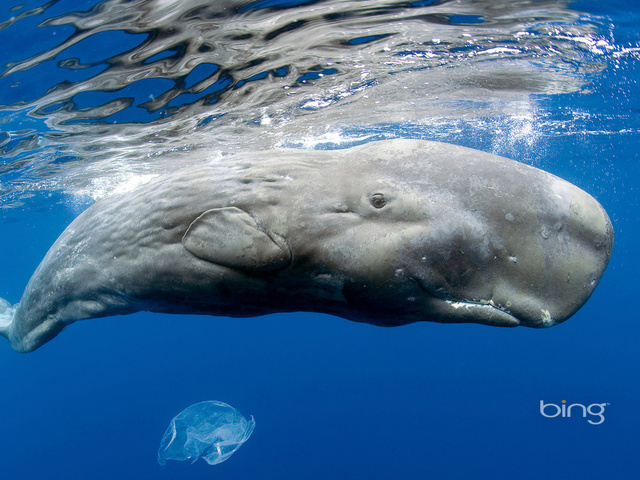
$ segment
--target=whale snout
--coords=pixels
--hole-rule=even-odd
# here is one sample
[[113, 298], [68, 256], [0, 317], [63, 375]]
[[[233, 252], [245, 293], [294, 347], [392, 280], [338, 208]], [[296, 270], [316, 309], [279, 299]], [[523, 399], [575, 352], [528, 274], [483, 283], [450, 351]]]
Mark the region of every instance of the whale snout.
[[540, 232], [541, 244], [544, 249], [544, 268], [537, 279], [527, 278], [532, 284], [532, 291], [528, 294], [523, 291], [513, 293], [510, 307], [512, 314], [521, 320], [522, 325], [533, 327], [547, 327], [562, 323], [578, 311], [589, 299], [599, 282], [609, 262], [612, 252], [614, 240], [614, 232], [611, 220], [602, 206], [592, 197], [576, 187], [571, 186], [573, 195], [568, 216], [562, 221], [558, 220], [553, 226], [542, 224]]
[[505, 178], [502, 189], [479, 189], [466, 196], [467, 202], [449, 211], [437, 229], [438, 234], [427, 237], [424, 247], [416, 254], [429, 260], [420, 264], [414, 277], [425, 292], [432, 296], [429, 304], [434, 317], [455, 321], [507, 326], [549, 327], [564, 322], [579, 310], [592, 295], [608, 264], [613, 248], [614, 232], [610, 218], [596, 199], [577, 187], [545, 172], [523, 168], [521, 177], [513, 176]]
[[500, 258], [502, 277], [496, 278], [489, 303], [517, 319], [520, 325], [537, 328], [549, 327], [563, 322], [576, 313], [589, 299], [604, 273], [612, 253], [614, 234], [612, 223], [603, 207], [590, 195], [578, 188], [559, 179], [555, 179], [551, 190], [555, 192], [551, 201], [543, 205], [525, 220], [529, 225], [526, 237], [521, 234], [510, 237], [506, 234], [508, 249], [495, 254]]

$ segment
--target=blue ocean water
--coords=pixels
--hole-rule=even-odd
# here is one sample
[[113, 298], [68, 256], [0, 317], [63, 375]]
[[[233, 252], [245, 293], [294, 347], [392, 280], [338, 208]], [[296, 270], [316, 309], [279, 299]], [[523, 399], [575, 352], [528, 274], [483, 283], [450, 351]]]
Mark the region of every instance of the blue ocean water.
[[[447, 141], [514, 158], [561, 176], [594, 195], [610, 214], [617, 235], [612, 260], [592, 298], [571, 320], [545, 330], [423, 323], [386, 329], [319, 314], [297, 313], [238, 319], [142, 313], [76, 323], [35, 353], [19, 354], [0, 343], [0, 476], [9, 479], [194, 479], [215, 477], [229, 479], [464, 479], [470, 478], [569, 479], [636, 478], [640, 463], [636, 454], [639, 403], [636, 295], [640, 230], [637, 221], [640, 170], [639, 3], [618, 1], [550, 2], [368, 2], [276, 1], [244, 2], [55, 1], [45, 4], [36, 0], [18, 5], [0, 2], [3, 74], [0, 78], [0, 266], [0, 297], [18, 302], [30, 276], [61, 231], [94, 199], [179, 165], [162, 160], [169, 154], [179, 154], [182, 163], [194, 148], [238, 150], [253, 145], [334, 148], [381, 138], [403, 137]], [[204, 400], [220, 400], [257, 419], [254, 434], [228, 461], [212, 467], [203, 462], [157, 464], [157, 449], [168, 423], [181, 409]], [[605, 405], [602, 424], [587, 422], [596, 417], [544, 418], [539, 401]]]

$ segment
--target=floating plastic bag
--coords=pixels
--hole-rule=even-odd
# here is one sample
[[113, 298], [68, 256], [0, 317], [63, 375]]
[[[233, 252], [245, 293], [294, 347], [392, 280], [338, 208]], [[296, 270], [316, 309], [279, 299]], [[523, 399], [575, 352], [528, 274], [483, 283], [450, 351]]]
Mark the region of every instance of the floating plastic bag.
[[206, 401], [189, 406], [173, 418], [161, 441], [158, 453], [158, 462], [164, 466], [167, 460], [176, 460], [181, 461], [191, 459], [193, 464], [200, 457], [212, 466], [226, 460], [247, 440], [254, 430], [255, 424], [253, 416], [249, 422], [234, 408], [227, 404], [217, 401]]

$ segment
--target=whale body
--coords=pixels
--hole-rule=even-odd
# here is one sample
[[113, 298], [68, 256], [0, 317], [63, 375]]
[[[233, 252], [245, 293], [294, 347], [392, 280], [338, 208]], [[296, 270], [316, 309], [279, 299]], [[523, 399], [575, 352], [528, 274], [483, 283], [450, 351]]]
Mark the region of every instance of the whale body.
[[420, 321], [455, 323], [468, 322], [507, 327], [548, 327], [565, 321], [584, 305], [596, 287], [610, 259], [614, 235], [608, 215], [595, 199], [572, 184], [536, 168], [484, 152], [443, 143], [411, 140], [384, 140], [342, 150], [324, 151], [278, 149], [233, 155], [158, 177], [132, 192], [101, 199], [76, 218], [52, 246], [30, 280], [18, 305], [0, 299], [0, 332], [16, 351], [27, 352], [38, 348], [74, 321], [142, 311], [218, 315], [241, 317], [296, 311], [322, 312], [381, 326], [395, 326]]

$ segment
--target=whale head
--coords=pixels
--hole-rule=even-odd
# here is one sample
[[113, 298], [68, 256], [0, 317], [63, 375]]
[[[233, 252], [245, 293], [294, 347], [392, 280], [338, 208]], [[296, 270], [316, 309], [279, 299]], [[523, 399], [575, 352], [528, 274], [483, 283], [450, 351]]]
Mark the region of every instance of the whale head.
[[337, 313], [353, 319], [383, 325], [397, 325], [416, 321], [469, 322], [500, 326], [548, 327], [565, 321], [584, 305], [596, 287], [609, 261], [614, 235], [609, 217], [597, 201], [579, 188], [549, 173], [508, 159], [466, 148], [433, 142], [395, 140], [373, 143], [351, 149], [349, 155], [358, 162], [348, 162], [337, 153], [337, 170], [322, 197], [333, 201], [323, 203], [324, 213], [314, 213], [318, 219], [329, 217], [301, 249], [330, 275], [339, 277], [346, 308]]

